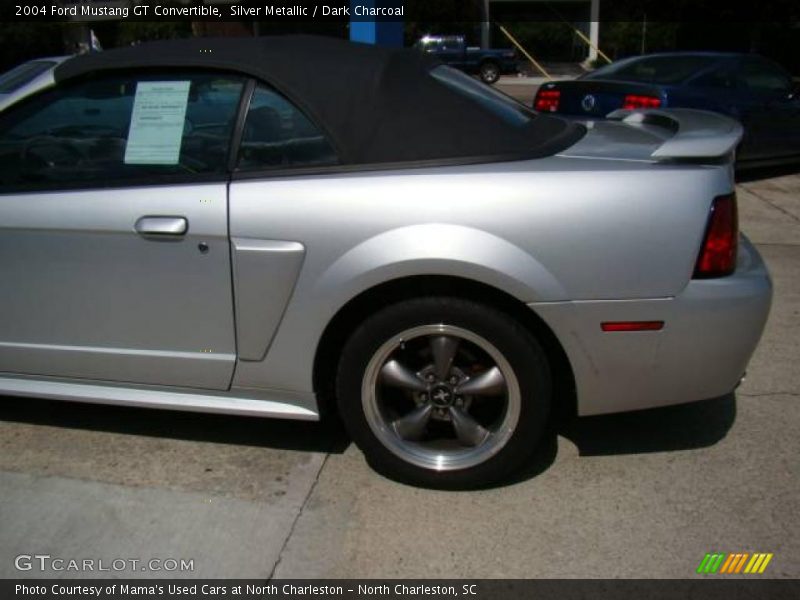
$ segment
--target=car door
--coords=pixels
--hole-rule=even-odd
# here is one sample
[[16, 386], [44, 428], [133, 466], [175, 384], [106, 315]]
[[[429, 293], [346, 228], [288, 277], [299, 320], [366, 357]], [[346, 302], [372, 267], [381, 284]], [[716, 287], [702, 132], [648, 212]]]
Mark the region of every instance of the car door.
[[0, 117], [0, 371], [13, 374], [216, 389], [229, 387], [236, 358], [227, 215], [227, 169], [232, 132], [244, 85], [242, 79], [217, 74], [140, 72], [127, 74], [114, 73], [57, 87], [1, 113]]
[[466, 42], [456, 38], [444, 38], [442, 42], [439, 57], [447, 64], [456, 68], [466, 68], [471, 66], [466, 49]]
[[242, 132], [240, 146], [230, 188], [230, 231], [233, 256], [238, 354], [237, 383], [244, 381], [244, 386], [253, 385], [251, 365], [264, 360], [289, 302], [306, 256], [308, 240], [297, 234], [304, 228], [294, 221], [294, 201], [304, 188], [304, 182], [316, 172], [328, 172], [339, 163], [338, 156], [322, 125], [315, 122], [288, 99], [266, 84], [260, 83], [254, 86]]
[[742, 148], [743, 157], [763, 159], [785, 156], [800, 153], [800, 100], [792, 94], [792, 81], [789, 75], [772, 62], [757, 56], [743, 58], [737, 71], [738, 89], [738, 97], [740, 101], [741, 118], [746, 130]]

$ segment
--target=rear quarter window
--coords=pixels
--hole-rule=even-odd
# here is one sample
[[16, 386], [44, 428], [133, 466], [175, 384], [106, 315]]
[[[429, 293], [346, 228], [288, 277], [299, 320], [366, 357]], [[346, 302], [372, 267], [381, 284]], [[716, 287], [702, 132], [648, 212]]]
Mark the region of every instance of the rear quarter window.
[[585, 77], [585, 79], [611, 79], [634, 82], [662, 84], [664, 85], [680, 83], [717, 62], [717, 58], [701, 56], [651, 56], [612, 64], [602, 68]]
[[484, 110], [501, 119], [507, 124], [516, 127], [524, 127], [528, 126], [535, 114], [523, 105], [502, 93], [453, 68], [445, 66], [438, 66], [431, 71], [431, 76], [438, 81], [478, 105]]
[[322, 131], [299, 109], [283, 96], [265, 85], [258, 85], [254, 92], [245, 122], [238, 158], [237, 169], [244, 171], [334, 165], [339, 162], [332, 145]]

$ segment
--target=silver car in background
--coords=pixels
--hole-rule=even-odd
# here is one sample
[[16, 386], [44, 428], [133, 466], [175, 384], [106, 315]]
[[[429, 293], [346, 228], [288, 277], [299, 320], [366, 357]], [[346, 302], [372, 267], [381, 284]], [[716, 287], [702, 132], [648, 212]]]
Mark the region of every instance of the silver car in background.
[[22, 98], [54, 83], [53, 69], [70, 57], [61, 55], [60, 57], [49, 57], [28, 61], [0, 75], [0, 110]]
[[534, 113], [491, 89], [418, 53], [371, 48], [318, 37], [165, 41], [71, 59], [56, 67], [51, 81], [0, 112], [0, 392], [10, 395], [308, 420], [335, 411], [374, 468], [396, 479], [434, 487], [475, 487], [503, 479], [530, 459], [554, 410], [575, 396], [579, 416], [636, 410], [721, 396], [734, 390], [763, 331], [771, 301], [771, 281], [757, 250], [739, 233], [731, 163], [742, 128], [724, 116], [689, 110], [623, 111], [585, 126]]

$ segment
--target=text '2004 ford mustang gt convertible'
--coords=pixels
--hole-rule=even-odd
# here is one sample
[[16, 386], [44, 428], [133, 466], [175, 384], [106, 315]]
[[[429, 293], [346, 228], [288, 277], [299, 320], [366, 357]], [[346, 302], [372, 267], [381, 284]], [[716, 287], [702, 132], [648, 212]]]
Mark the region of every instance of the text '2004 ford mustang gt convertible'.
[[504, 478], [532, 456], [552, 410], [574, 393], [581, 416], [632, 410], [716, 397], [734, 390], [762, 333], [772, 297], [768, 272], [754, 247], [739, 234], [731, 162], [742, 128], [724, 116], [694, 111], [631, 110], [587, 127], [535, 112], [424, 55], [307, 37], [159, 42], [66, 60], [35, 92], [0, 112], [0, 392], [9, 395], [313, 420], [325, 409], [337, 412], [373, 467], [393, 477], [430, 486], [470, 487]]

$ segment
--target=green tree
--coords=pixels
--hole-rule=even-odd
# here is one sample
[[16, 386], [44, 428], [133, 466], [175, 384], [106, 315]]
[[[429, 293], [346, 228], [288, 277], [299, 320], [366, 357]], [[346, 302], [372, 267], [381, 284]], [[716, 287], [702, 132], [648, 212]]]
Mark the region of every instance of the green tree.
[[117, 31], [115, 43], [116, 46], [126, 46], [137, 43], [149, 41], [188, 37], [192, 35], [191, 21], [186, 20], [182, 21], [124, 21], [120, 23]]

